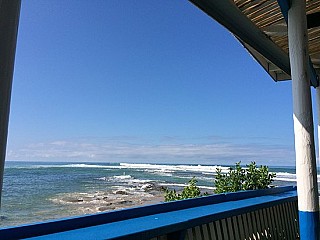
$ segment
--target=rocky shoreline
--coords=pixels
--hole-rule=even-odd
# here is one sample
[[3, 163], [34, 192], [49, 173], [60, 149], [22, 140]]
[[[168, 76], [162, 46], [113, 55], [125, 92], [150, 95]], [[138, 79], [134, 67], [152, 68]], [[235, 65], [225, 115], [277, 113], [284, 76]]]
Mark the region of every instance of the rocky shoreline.
[[68, 209], [69, 215], [93, 214], [94, 213], [105, 212], [144, 205], [159, 203], [164, 201], [164, 195], [163, 188], [154, 183], [145, 183], [140, 186], [134, 188], [130, 187], [126, 188], [122, 187], [123, 188], [116, 187], [108, 191], [82, 193], [78, 192], [61, 194], [49, 200], [58, 205], [62, 205]]

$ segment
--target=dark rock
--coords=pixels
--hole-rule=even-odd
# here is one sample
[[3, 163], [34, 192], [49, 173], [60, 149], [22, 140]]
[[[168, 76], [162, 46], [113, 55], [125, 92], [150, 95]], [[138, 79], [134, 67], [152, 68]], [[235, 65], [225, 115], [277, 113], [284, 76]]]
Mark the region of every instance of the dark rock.
[[67, 197], [62, 199], [63, 201], [73, 203], [81, 202], [85, 201], [81, 198], [77, 198]]
[[[108, 211], [114, 209], [112, 208], [110, 209], [109, 205], [107, 206], [103, 206], [98, 208], [98, 211], [102, 211], [100, 212], [104, 211]], [[110, 205], [111, 205], [111, 204], [110, 203]]]
[[132, 204], [133, 202], [129, 200], [123, 200], [118, 202], [116, 203], [118, 204], [122, 204], [120, 205], [127, 204]]
[[128, 193], [126, 191], [122, 190], [118, 190], [114, 193], [117, 194], [124, 195], [128, 195]]

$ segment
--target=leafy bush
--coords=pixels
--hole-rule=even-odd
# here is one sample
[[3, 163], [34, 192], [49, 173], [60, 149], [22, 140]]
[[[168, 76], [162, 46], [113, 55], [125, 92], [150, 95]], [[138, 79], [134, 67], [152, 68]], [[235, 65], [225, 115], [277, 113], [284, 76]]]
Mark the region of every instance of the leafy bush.
[[197, 182], [197, 181], [194, 176], [188, 183], [188, 186], [184, 187], [183, 191], [181, 193], [177, 193], [176, 190], [173, 190], [165, 189], [165, 194], [164, 199], [165, 197], [165, 202], [180, 200], [191, 198], [202, 197], [200, 196], [207, 195], [207, 193], [203, 194], [201, 194], [200, 188], [196, 186]]
[[[217, 168], [216, 172], [215, 183], [215, 188], [214, 193], [237, 192], [235, 191], [248, 190], [264, 189], [274, 187], [270, 184], [274, 181], [273, 178], [277, 175], [274, 173], [269, 173], [269, 170], [267, 166], [260, 166], [260, 168], [257, 167], [255, 162], [252, 162], [244, 168], [241, 167], [240, 162], [236, 163], [234, 168], [230, 166], [229, 172], [224, 174], [223, 174], [221, 169]], [[184, 187], [183, 191], [180, 193], [178, 193], [174, 190], [165, 189], [165, 202], [180, 200], [199, 197], [208, 195], [208, 193], [202, 194], [200, 190], [197, 186], [197, 181], [195, 177], [188, 181], [188, 186]]]
[[251, 162], [247, 167], [248, 168], [243, 169], [240, 164], [241, 162], [236, 163], [234, 168], [230, 167], [229, 172], [225, 174], [222, 173], [221, 168], [216, 170], [217, 175], [215, 179], [215, 188], [214, 193], [234, 192], [242, 190], [246, 190], [265, 189], [271, 187], [271, 183], [275, 180], [272, 179], [277, 175], [274, 173], [269, 173], [269, 170], [267, 166], [260, 166], [260, 168], [257, 167], [255, 162]]

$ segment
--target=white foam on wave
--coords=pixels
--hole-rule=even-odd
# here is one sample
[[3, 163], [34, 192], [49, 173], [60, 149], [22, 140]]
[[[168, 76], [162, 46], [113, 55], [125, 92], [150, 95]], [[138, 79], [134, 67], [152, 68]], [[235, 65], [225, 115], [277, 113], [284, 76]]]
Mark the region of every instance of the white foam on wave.
[[296, 178], [285, 178], [277, 177], [273, 179], [279, 181], [292, 182], [296, 182]]
[[[276, 173], [276, 177], [273, 179], [279, 181], [292, 182], [296, 182], [296, 174], [292, 173], [284, 172], [274, 172]], [[318, 174], [317, 177], [317, 182], [320, 183], [320, 174]]]
[[113, 178], [121, 180], [132, 179], [134, 178], [130, 175], [115, 175], [117, 176], [113, 176]]
[[[185, 187], [189, 185], [187, 184], [171, 183], [161, 183], [158, 185], [166, 187], [168, 186], [179, 187]], [[199, 185], [201, 186], [196, 186], [199, 187], [201, 189], [208, 189], [213, 190], [217, 188], [208, 186], [203, 186]]]
[[[276, 173], [277, 176], [280, 176], [278, 175], [283, 176], [289, 176], [296, 177], [296, 174], [295, 173], [281, 172], [273, 172]], [[317, 177], [320, 178], [320, 174], [318, 174]]]
[[220, 166], [214, 165], [216, 166], [200, 165], [181, 165], [159, 164], [150, 164], [128, 163], [121, 163], [118, 165], [111, 165], [80, 163], [68, 163], [66, 164], [40, 164], [28, 166], [14, 166], [14, 168], [92, 168], [115, 169], [129, 169], [142, 170], [147, 171], [145, 170], [153, 171], [159, 174], [168, 174], [173, 173], [177, 171], [183, 171], [200, 172], [204, 174], [211, 174], [216, 172], [217, 168], [221, 168], [222, 172], [227, 172], [229, 169], [229, 167]]
[[27, 166], [16, 166], [10, 168], [26, 169], [30, 169], [47, 168], [109, 168], [109, 166], [108, 165], [104, 165], [88, 164], [76, 163], [78, 164], [62, 164], [60, 165], [56, 164], [46, 165], [48, 164], [43, 164]]
[[274, 172], [278, 175], [289, 175], [287, 176], [294, 175], [295, 177], [296, 174], [295, 173], [281, 172]]
[[212, 176], [213, 177], [209, 177], [201, 176], [203, 177], [198, 177], [195, 179], [199, 180], [208, 181], [212, 181], [212, 182], [216, 179]]
[[147, 179], [137, 179], [133, 177], [130, 175], [114, 175], [116, 176], [106, 177], [101, 177], [96, 179], [100, 180], [118, 183], [138, 184], [143, 184], [151, 182], [155, 182], [155, 180]]
[[276, 173], [276, 177], [274, 179], [278, 181], [284, 181], [291, 182], [296, 181], [296, 174], [285, 172], [274, 172]]
[[178, 171], [189, 171], [196, 172], [211, 173], [215, 173], [217, 169], [218, 168], [219, 168], [223, 171], [228, 171], [230, 167], [216, 166], [196, 165], [172, 165], [152, 164], [138, 164], [124, 163], [120, 163], [120, 167], [124, 167], [130, 169], [141, 169], [156, 170], [160, 172], [165, 172], [170, 173]]
[[[128, 163], [121, 163], [118, 165], [111, 165], [80, 163], [68, 163], [64, 164], [40, 164], [21, 166], [12, 166], [12, 168], [34, 169], [37, 168], [100, 168], [108, 170], [109, 169], [132, 169], [144, 171], [157, 175], [170, 177], [174, 175], [175, 172], [195, 172], [200, 173], [203, 175], [208, 175], [215, 174], [217, 169], [220, 168], [224, 174], [229, 171], [229, 167], [218, 166], [198, 165], [181, 165], [159, 164], [150, 164]], [[279, 181], [283, 181], [292, 182], [296, 181], [296, 174], [292, 173], [284, 172], [275, 172], [276, 176], [275, 180]], [[133, 179], [127, 175], [126, 177], [120, 176], [114, 179], [121, 180], [129, 180], [133, 181]], [[320, 181], [320, 174], [317, 177], [319, 183]], [[189, 177], [175, 176], [181, 178], [187, 178]], [[107, 180], [108, 178], [103, 179], [99, 178], [102, 180]], [[146, 179], [141, 181], [146, 182]], [[138, 179], [134, 181], [139, 181]]]
[[144, 171], [152, 174], [155, 174], [161, 176], [166, 176], [170, 177], [173, 176], [174, 171], [169, 170], [169, 171], [161, 169], [160, 170], [154, 169], [147, 169]]

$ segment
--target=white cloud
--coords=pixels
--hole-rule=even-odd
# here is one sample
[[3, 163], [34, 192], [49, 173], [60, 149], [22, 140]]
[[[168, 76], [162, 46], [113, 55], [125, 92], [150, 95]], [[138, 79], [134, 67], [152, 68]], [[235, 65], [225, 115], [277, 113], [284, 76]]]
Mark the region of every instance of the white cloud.
[[116, 162], [135, 162], [192, 163], [215, 164], [232, 164], [237, 161], [241, 161], [245, 163], [252, 161], [256, 161], [260, 164], [279, 165], [293, 165], [294, 153], [291, 147], [286, 146], [263, 144], [241, 144], [221, 142], [218, 141], [214, 142], [198, 144], [182, 143], [166, 144], [162, 143], [154, 144], [142, 143], [136, 144], [125, 142], [125, 138], [117, 140], [111, 139], [100, 140], [94, 139], [86, 139], [74, 141], [58, 140], [50, 142], [37, 143], [31, 144], [23, 148], [12, 150], [8, 150], [7, 159], [12, 160], [28, 160], [73, 161], [93, 161]]

